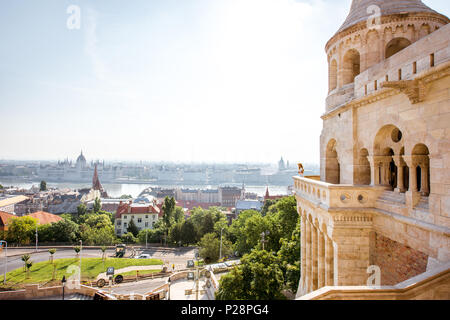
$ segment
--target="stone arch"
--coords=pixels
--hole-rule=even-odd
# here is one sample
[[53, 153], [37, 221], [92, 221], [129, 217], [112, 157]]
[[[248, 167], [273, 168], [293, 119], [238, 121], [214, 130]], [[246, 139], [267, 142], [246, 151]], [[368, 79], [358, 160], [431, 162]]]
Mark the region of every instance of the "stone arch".
[[355, 77], [360, 74], [361, 60], [359, 51], [355, 49], [349, 49], [344, 56], [343, 60], [342, 71], [342, 75], [343, 85], [349, 84], [354, 82]]
[[335, 139], [331, 139], [328, 143], [327, 145], [326, 152], [326, 167], [325, 178], [326, 182], [334, 184], [340, 184], [340, 166], [337, 153], [336, 148], [337, 143]]
[[329, 91], [333, 91], [337, 86], [337, 61], [334, 59], [332, 59], [331, 63], [330, 61], [329, 74]]
[[420, 143], [415, 145], [411, 153], [413, 158], [413, 162], [414, 168], [411, 170], [416, 170], [417, 190], [424, 196], [428, 196], [431, 190], [430, 187], [430, 167], [429, 162], [430, 164], [429, 155], [430, 153], [428, 147], [424, 144]]
[[392, 124], [389, 124], [382, 127], [377, 133], [374, 140], [373, 149], [373, 154], [377, 156], [383, 156], [387, 155], [385, 150], [391, 148], [394, 152], [394, 154], [399, 154], [401, 149], [403, 145], [403, 134], [401, 130], [396, 126]]
[[398, 172], [398, 165], [395, 161], [394, 156], [399, 155], [402, 147], [403, 139], [402, 131], [394, 125], [390, 124], [382, 127], [375, 136], [373, 147], [373, 153], [376, 160], [374, 171], [375, 176], [374, 178], [375, 184], [379, 184], [390, 187], [393, 189], [397, 188], [398, 180], [397, 182]]
[[368, 31], [364, 45], [366, 47], [367, 51], [365, 55], [365, 59], [361, 59], [366, 62], [365, 63], [363, 62], [364, 67], [363, 65], [361, 68], [362, 71], [367, 69], [380, 62], [382, 58], [379, 47], [381, 45], [379, 32], [375, 29], [373, 29]]
[[355, 182], [356, 184], [365, 185], [370, 185], [371, 183], [371, 170], [370, 163], [368, 159], [369, 154], [368, 149], [364, 148], [359, 151], [357, 164], [358, 164], [357, 170], [355, 170], [356, 174], [355, 178]]
[[411, 41], [403, 37], [396, 37], [389, 41], [385, 48], [385, 57], [386, 59], [390, 57], [399, 52], [410, 45], [411, 45]]

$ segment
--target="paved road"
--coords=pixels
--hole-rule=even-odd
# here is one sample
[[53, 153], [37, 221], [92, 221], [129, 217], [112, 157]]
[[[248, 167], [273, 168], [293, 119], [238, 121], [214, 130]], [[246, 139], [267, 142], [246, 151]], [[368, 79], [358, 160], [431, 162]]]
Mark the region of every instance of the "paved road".
[[[172, 270], [172, 264], [175, 264], [175, 271], [186, 267], [187, 261], [194, 258], [194, 249], [186, 249], [168, 250], [160, 248], [148, 248], [150, 249], [137, 250], [137, 254], [145, 253], [156, 259], [161, 259], [169, 265], [169, 270]], [[17, 253], [22, 254], [24, 249], [8, 249], [8, 259], [7, 272], [23, 267], [23, 263], [20, 255], [12, 257], [10, 255], [16, 250]], [[61, 248], [54, 254], [54, 259], [71, 258], [75, 258], [76, 255], [73, 249], [69, 248], [65, 249]], [[99, 249], [90, 249], [86, 248], [82, 250], [82, 258], [98, 258], [102, 256], [102, 251]], [[35, 263], [49, 260], [50, 255], [47, 251], [45, 252], [31, 253], [31, 260]], [[3, 255], [0, 259], [0, 274], [3, 274], [4, 270], [5, 257]], [[113, 248], [106, 251], [107, 256], [113, 256], [115, 251]]]
[[[165, 284], [168, 278], [169, 277], [163, 277], [165, 278], [153, 279], [145, 280], [137, 282], [125, 283], [118, 285], [114, 285], [112, 289], [112, 293], [121, 294], [128, 294], [132, 293], [139, 294], [145, 294], [151, 291], [156, 288], [161, 286]], [[108, 285], [101, 289], [105, 290], [104, 291], [108, 292], [109, 290]]]

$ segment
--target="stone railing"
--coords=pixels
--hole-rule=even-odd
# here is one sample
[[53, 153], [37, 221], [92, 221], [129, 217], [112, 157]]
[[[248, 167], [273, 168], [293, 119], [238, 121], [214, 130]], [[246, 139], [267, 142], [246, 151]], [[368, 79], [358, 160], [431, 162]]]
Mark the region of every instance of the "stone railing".
[[326, 208], [344, 208], [373, 207], [375, 206], [375, 202], [385, 188], [377, 186], [365, 186], [343, 185], [336, 185], [299, 176], [294, 176], [294, 191], [296, 195], [313, 203], [318, 206], [322, 206]]
[[382, 286], [378, 287], [358, 286], [347, 286], [325, 287], [298, 298], [297, 300], [413, 300], [450, 300], [450, 262], [447, 262], [446, 264], [407, 280], [394, 286]]
[[[37, 284], [26, 285], [24, 290], [8, 291], [0, 292], [0, 300], [28, 300], [38, 298], [44, 298], [49, 297], [62, 296], [62, 286], [48, 287], [42, 288]], [[93, 297], [98, 290], [94, 288], [82, 285], [77, 289], [71, 289], [67, 287], [65, 289], [65, 295], [75, 294], [76, 293], [84, 295]]]

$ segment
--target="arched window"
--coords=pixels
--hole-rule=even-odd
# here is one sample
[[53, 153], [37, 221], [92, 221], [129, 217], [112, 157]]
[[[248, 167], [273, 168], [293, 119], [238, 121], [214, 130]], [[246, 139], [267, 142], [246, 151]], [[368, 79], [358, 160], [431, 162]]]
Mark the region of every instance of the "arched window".
[[336, 140], [332, 139], [333, 140], [330, 140], [327, 146], [326, 155], [326, 178], [325, 176], [326, 182], [334, 184], [340, 184], [340, 165], [338, 159], [338, 155], [336, 149]]
[[411, 41], [405, 38], [399, 37], [400, 38], [395, 38], [393, 39], [386, 45], [385, 56], [386, 59], [392, 56], [410, 45], [411, 45]]
[[337, 63], [335, 59], [333, 59], [330, 64], [329, 71], [329, 91], [336, 89], [337, 85]]
[[360, 74], [360, 55], [358, 51], [354, 49], [348, 50], [344, 57], [342, 69], [343, 71], [343, 82], [344, 86], [346, 84], [353, 83], [356, 76]]

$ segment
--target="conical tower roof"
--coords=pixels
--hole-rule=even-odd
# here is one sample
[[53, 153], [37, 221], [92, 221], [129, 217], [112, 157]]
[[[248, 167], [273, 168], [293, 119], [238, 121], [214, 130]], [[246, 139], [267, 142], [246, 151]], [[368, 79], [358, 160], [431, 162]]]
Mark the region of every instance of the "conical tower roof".
[[391, 15], [405, 13], [429, 13], [440, 14], [427, 6], [422, 1], [418, 0], [353, 0], [349, 14], [343, 25], [339, 28], [338, 33], [346, 29], [370, 18], [374, 16], [375, 12], [372, 10], [368, 10], [369, 7], [374, 5], [379, 7], [381, 10], [381, 16]]

